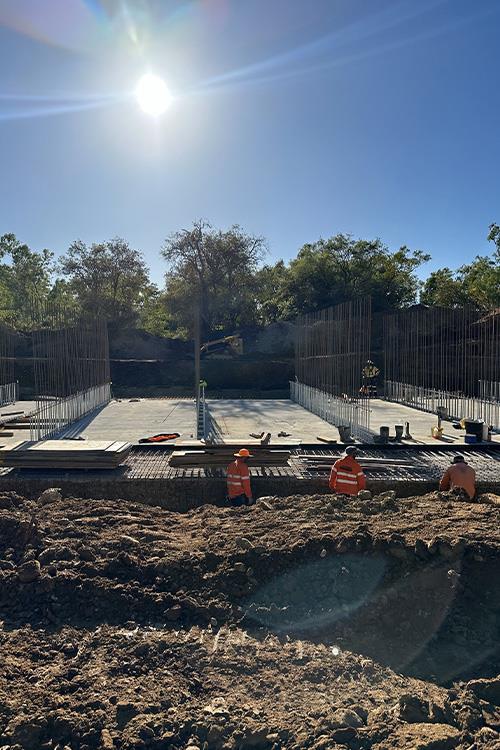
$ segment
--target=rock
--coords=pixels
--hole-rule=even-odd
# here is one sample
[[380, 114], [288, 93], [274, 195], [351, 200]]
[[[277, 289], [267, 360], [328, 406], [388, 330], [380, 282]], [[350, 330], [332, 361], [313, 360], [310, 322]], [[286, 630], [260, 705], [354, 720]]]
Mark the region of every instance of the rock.
[[368, 501], [372, 499], [372, 495], [371, 491], [367, 490], [360, 490], [357, 496], [359, 500], [364, 501]]
[[176, 604], [166, 610], [165, 611], [165, 616], [168, 621], [174, 621], [178, 620], [181, 616], [182, 612], [182, 606]]
[[312, 750], [336, 750], [337, 747], [340, 750], [346, 746], [341, 746], [336, 743], [332, 741], [330, 735], [323, 734], [319, 736], [315, 739], [314, 744], [311, 746]]
[[355, 711], [348, 709], [338, 709], [331, 715], [330, 722], [331, 727], [335, 729], [340, 728], [358, 728], [364, 725], [362, 718]]
[[90, 547], [81, 547], [78, 551], [78, 552], [80, 559], [84, 561], [91, 562], [95, 561], [96, 557], [96, 556]]
[[40, 746], [43, 732], [42, 726], [37, 722], [21, 717], [16, 717], [7, 727], [6, 733], [10, 738], [12, 744], [19, 744], [25, 750], [38, 750]]
[[393, 502], [396, 498], [396, 493], [394, 490], [390, 490], [380, 494], [377, 499], [382, 502]]
[[249, 550], [253, 548], [253, 544], [252, 543], [248, 538], [244, 537], [237, 537], [235, 541], [236, 545], [242, 549]]
[[484, 726], [480, 729], [477, 734], [481, 741], [481, 744], [486, 747], [490, 747], [490, 743], [500, 740], [500, 734], [492, 728]]
[[48, 547], [41, 552], [38, 557], [40, 563], [44, 565], [55, 560], [69, 560], [73, 559], [75, 555], [72, 549], [66, 546], [52, 546]]
[[116, 704], [116, 720], [119, 728], [123, 728], [129, 721], [139, 713], [139, 708], [135, 704], [125, 701], [121, 701]]
[[[392, 743], [389, 745], [385, 743], [381, 746], [385, 748], [388, 746], [396, 748], [399, 750], [452, 750], [458, 746], [460, 742], [460, 734], [457, 729], [449, 725], [441, 724], [415, 723], [402, 725], [387, 739]], [[379, 745], [374, 745], [373, 750], [378, 750]]]
[[402, 721], [409, 723], [424, 723], [429, 721], [429, 703], [420, 699], [419, 697], [407, 694], [400, 697], [396, 709], [397, 716]]
[[44, 505], [62, 500], [62, 496], [60, 488], [50, 488], [45, 490], [44, 490], [38, 499], [38, 503]]
[[152, 739], [155, 735], [154, 731], [149, 726], [145, 725], [144, 725], [139, 728], [139, 729], [138, 733], [140, 738], [147, 741], [148, 740]]
[[496, 705], [500, 705], [500, 676], [490, 679], [480, 679], [472, 680], [467, 683], [467, 688], [473, 692], [480, 699], [487, 701]]
[[120, 539], [122, 545], [128, 547], [139, 547], [141, 543], [136, 539], [128, 535], [123, 535]]
[[101, 732], [101, 739], [100, 744], [101, 750], [114, 750], [114, 745], [112, 737], [108, 729], [103, 729]]
[[36, 580], [40, 577], [41, 573], [41, 569], [40, 564], [38, 560], [31, 560], [21, 565], [17, 570], [17, 574], [19, 579], [21, 583], [28, 583], [32, 582]]

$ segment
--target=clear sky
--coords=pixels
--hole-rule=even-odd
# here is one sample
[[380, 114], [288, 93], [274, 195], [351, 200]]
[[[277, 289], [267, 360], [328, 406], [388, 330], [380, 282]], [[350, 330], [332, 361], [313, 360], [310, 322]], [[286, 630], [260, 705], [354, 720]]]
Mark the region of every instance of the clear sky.
[[[202, 217], [223, 228], [235, 223], [268, 239], [271, 260], [292, 257], [303, 243], [343, 231], [365, 238], [381, 237], [392, 249], [404, 244], [433, 254], [424, 272], [443, 265], [456, 266], [490, 250], [486, 238], [489, 223], [500, 222], [500, 0], [149, 0], [0, 0], [0, 233], [13, 232], [34, 248], [48, 247], [60, 255], [76, 237], [90, 243], [120, 235], [145, 254], [154, 279], [160, 282], [164, 268], [158, 254], [164, 237]], [[140, 110], [133, 92], [140, 76], [149, 71], [165, 78], [174, 98], [166, 113], [156, 119]]]

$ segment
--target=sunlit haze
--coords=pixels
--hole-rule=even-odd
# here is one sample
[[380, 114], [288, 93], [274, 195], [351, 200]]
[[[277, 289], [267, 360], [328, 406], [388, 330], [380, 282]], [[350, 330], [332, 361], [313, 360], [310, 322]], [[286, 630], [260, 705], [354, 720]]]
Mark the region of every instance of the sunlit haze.
[[457, 266], [492, 250], [486, 239], [489, 223], [499, 220], [500, 103], [495, 93], [500, 65], [499, 0], [313, 0], [161, 0], [120, 0], [0, 0], [0, 155], [4, 179], [0, 188], [0, 231], [14, 233], [33, 248], [47, 247], [60, 256], [76, 238], [93, 243], [118, 235], [143, 252], [156, 282], [161, 283], [165, 269], [159, 250], [166, 236], [202, 218], [223, 229], [235, 224], [266, 239], [269, 261], [294, 258], [302, 245], [341, 232], [364, 238], [381, 238], [392, 250], [402, 245], [428, 252], [433, 259], [418, 270], [425, 277], [434, 267]]
[[157, 116], [163, 113], [168, 107], [172, 99], [171, 95], [164, 80], [153, 74], [145, 74], [138, 82], [135, 93], [140, 107], [146, 114]]

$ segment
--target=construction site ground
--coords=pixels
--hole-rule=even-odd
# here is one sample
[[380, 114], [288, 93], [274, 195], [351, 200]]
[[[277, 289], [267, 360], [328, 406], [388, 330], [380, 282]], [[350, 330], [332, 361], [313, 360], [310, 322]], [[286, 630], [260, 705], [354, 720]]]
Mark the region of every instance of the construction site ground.
[[[207, 399], [208, 413], [207, 428], [219, 442], [238, 440], [246, 441], [252, 433], [257, 434], [271, 432], [273, 443], [308, 444], [319, 443], [317, 436], [333, 440], [340, 439], [337, 428], [288, 399]], [[195, 403], [192, 398], [136, 398], [132, 399], [115, 399], [107, 405], [64, 430], [64, 437], [81, 437], [91, 440], [125, 440], [135, 444], [142, 438], [163, 432], [179, 433], [178, 443], [191, 444], [196, 443], [196, 414]], [[395, 434], [394, 424], [410, 423], [410, 432], [416, 442], [426, 444], [460, 445], [464, 443], [464, 432], [453, 429], [451, 422], [443, 422], [444, 434], [442, 442], [431, 437], [431, 429], [438, 424], [436, 415], [379, 399], [372, 399], [370, 403], [370, 429], [378, 434], [380, 426], [389, 425], [391, 436]], [[20, 402], [14, 405], [2, 408], [2, 412], [24, 411], [27, 416], [36, 409], [36, 402]], [[12, 445], [22, 439], [29, 439], [29, 430], [15, 430], [13, 437], [0, 438], [3, 445]], [[493, 440], [500, 443], [500, 435], [494, 435]], [[10, 418], [0, 416], [0, 421]], [[277, 437], [282, 432], [287, 437]], [[5, 429], [10, 430], [9, 424], [5, 424]]]
[[499, 496], [488, 495], [474, 505], [437, 493], [402, 500], [385, 495], [367, 501], [332, 495], [269, 497], [246, 509], [219, 508], [207, 505], [183, 514], [132, 502], [66, 498], [54, 491], [32, 501], [10, 492], [0, 496], [0, 746], [12, 750], [182, 750], [207, 750], [305, 748], [317, 750], [494, 750], [500, 748], [499, 555]]

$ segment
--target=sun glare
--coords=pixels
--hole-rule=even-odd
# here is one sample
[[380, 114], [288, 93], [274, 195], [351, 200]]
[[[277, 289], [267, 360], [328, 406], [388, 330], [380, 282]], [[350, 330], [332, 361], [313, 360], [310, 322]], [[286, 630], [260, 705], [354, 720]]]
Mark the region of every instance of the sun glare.
[[172, 97], [164, 80], [156, 75], [150, 74], [145, 74], [139, 81], [136, 88], [135, 93], [138, 103], [142, 111], [150, 115], [157, 116], [163, 113], [168, 107], [172, 100]]

